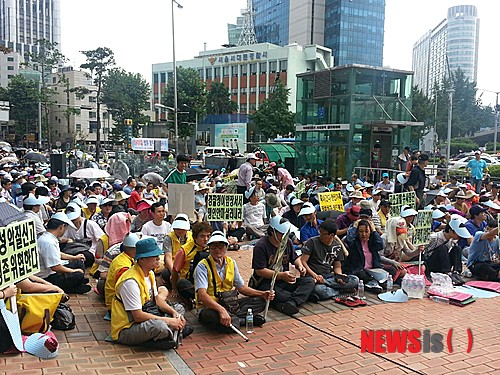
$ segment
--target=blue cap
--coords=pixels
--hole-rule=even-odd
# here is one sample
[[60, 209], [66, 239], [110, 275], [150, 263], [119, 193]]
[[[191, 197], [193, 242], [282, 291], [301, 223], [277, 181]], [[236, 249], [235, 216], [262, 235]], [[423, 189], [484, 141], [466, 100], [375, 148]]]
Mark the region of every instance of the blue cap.
[[389, 174], [386, 172], [382, 174], [382, 177], [389, 177]]
[[137, 260], [142, 258], [153, 257], [159, 256], [163, 254], [163, 252], [159, 247], [155, 239], [151, 237], [152, 238], [148, 238], [140, 240], [136, 243], [136, 253], [134, 258], [137, 262]]

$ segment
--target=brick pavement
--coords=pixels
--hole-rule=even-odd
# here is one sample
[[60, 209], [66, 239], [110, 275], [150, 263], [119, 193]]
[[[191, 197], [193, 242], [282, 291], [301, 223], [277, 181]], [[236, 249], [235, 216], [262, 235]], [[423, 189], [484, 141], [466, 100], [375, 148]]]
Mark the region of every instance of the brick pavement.
[[[491, 374], [500, 372], [500, 326], [497, 321], [500, 309], [500, 298], [478, 300], [472, 304], [463, 308], [435, 303], [428, 300], [412, 300], [405, 304], [386, 304], [368, 295], [369, 306], [353, 309], [327, 301], [316, 304], [306, 304], [298, 315], [298, 321], [271, 310], [267, 324], [262, 328], [257, 327], [246, 344], [239, 336], [208, 332], [197, 323], [194, 311], [187, 313], [186, 317], [196, 328], [195, 333], [184, 341], [177, 353], [196, 374], [211, 374], [223, 372], [227, 374], [321, 374], [340, 373], [365, 374], [402, 374], [413, 372], [399, 364], [428, 375], [449, 373], [464, 374], [480, 373]], [[70, 303], [77, 320], [77, 329], [70, 331], [55, 331], [61, 346], [58, 358], [48, 360], [41, 360], [26, 354], [15, 356], [0, 356], [0, 374], [13, 374], [22, 370], [23, 374], [109, 374], [118, 373], [165, 374], [185, 373], [173, 367], [175, 352], [169, 352], [167, 357], [160, 351], [153, 351], [110, 344], [102, 341], [109, 333], [109, 323], [101, 319], [107, 311], [93, 292], [83, 296], [72, 296]], [[449, 328], [453, 328], [453, 354], [446, 353], [387, 354], [382, 358], [366, 353], [361, 353], [359, 348], [331, 336], [332, 334], [356, 345], [360, 344], [360, 330], [365, 329], [413, 329], [426, 329], [446, 335]], [[251, 271], [250, 267], [251, 251], [240, 251], [229, 253], [237, 262], [244, 279], [248, 280]], [[465, 328], [470, 328], [475, 336], [471, 353], [466, 354], [467, 338]], [[320, 332], [308, 325], [316, 326], [325, 332]]]

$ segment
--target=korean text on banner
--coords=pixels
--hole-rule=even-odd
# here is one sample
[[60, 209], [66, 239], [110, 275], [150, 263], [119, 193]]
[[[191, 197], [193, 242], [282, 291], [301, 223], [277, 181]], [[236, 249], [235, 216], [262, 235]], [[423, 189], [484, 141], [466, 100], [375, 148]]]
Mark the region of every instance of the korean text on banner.
[[389, 200], [391, 204], [390, 215], [392, 217], [396, 217], [400, 215], [401, 207], [408, 205], [409, 206], [414, 209], [416, 208], [416, 196], [414, 192], [405, 192], [401, 193], [393, 193], [389, 195]]
[[207, 221], [243, 221], [243, 194], [217, 194], [208, 194], [207, 205]]
[[419, 210], [414, 222], [415, 230], [413, 237], [413, 245], [416, 246], [428, 244], [431, 232], [432, 220], [432, 210]]
[[194, 201], [194, 186], [191, 184], [168, 184], [168, 213], [175, 217], [177, 214], [182, 213], [187, 214], [191, 220], [195, 220]]
[[319, 202], [321, 211], [327, 211], [331, 210], [343, 212], [344, 211], [344, 207], [341, 192], [337, 191], [332, 192], [318, 193]]
[[36, 237], [36, 226], [34, 220], [32, 219], [10, 224], [9, 226], [0, 228], [0, 290], [11, 284], [15, 283], [32, 275], [39, 272], [39, 262]]
[[299, 198], [300, 198], [301, 194], [305, 192], [306, 187], [306, 183], [305, 179], [297, 183], [295, 191], [296, 191], [296, 197]]

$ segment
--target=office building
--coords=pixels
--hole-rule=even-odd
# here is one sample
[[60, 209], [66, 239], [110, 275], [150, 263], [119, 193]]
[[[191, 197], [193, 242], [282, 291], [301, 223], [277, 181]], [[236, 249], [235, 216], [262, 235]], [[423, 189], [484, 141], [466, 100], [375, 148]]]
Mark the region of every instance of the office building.
[[36, 40], [43, 39], [57, 43], [60, 50], [61, 38], [60, 11], [60, 0], [28, 0], [24, 1], [12, 0], [4, 0], [0, 2], [0, 44], [22, 55], [28, 52], [37, 52]]
[[355, 63], [373, 66], [382, 66], [384, 33], [385, 9], [385, 0], [271, 0], [253, 0], [255, 31], [259, 43], [267, 42], [283, 46], [294, 43], [302, 45], [317, 44], [331, 49], [334, 57], [335, 66]]
[[448, 73], [447, 61], [451, 72], [460, 68], [470, 81], [477, 81], [477, 75], [479, 31], [480, 21], [477, 15], [477, 8], [472, 5], [460, 5], [448, 8], [447, 18], [443, 20], [435, 27], [427, 32], [414, 44], [412, 67], [414, 71], [414, 82], [426, 95], [431, 96], [435, 82], [439, 84]]

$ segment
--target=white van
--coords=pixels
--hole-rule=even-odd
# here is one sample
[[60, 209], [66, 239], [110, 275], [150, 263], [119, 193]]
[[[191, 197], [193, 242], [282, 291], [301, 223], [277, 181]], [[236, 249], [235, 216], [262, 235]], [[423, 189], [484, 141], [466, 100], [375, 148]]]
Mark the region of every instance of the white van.
[[217, 155], [226, 155], [224, 156], [230, 155], [232, 150], [228, 148], [224, 147], [206, 147], [204, 150], [204, 157], [208, 156]]

